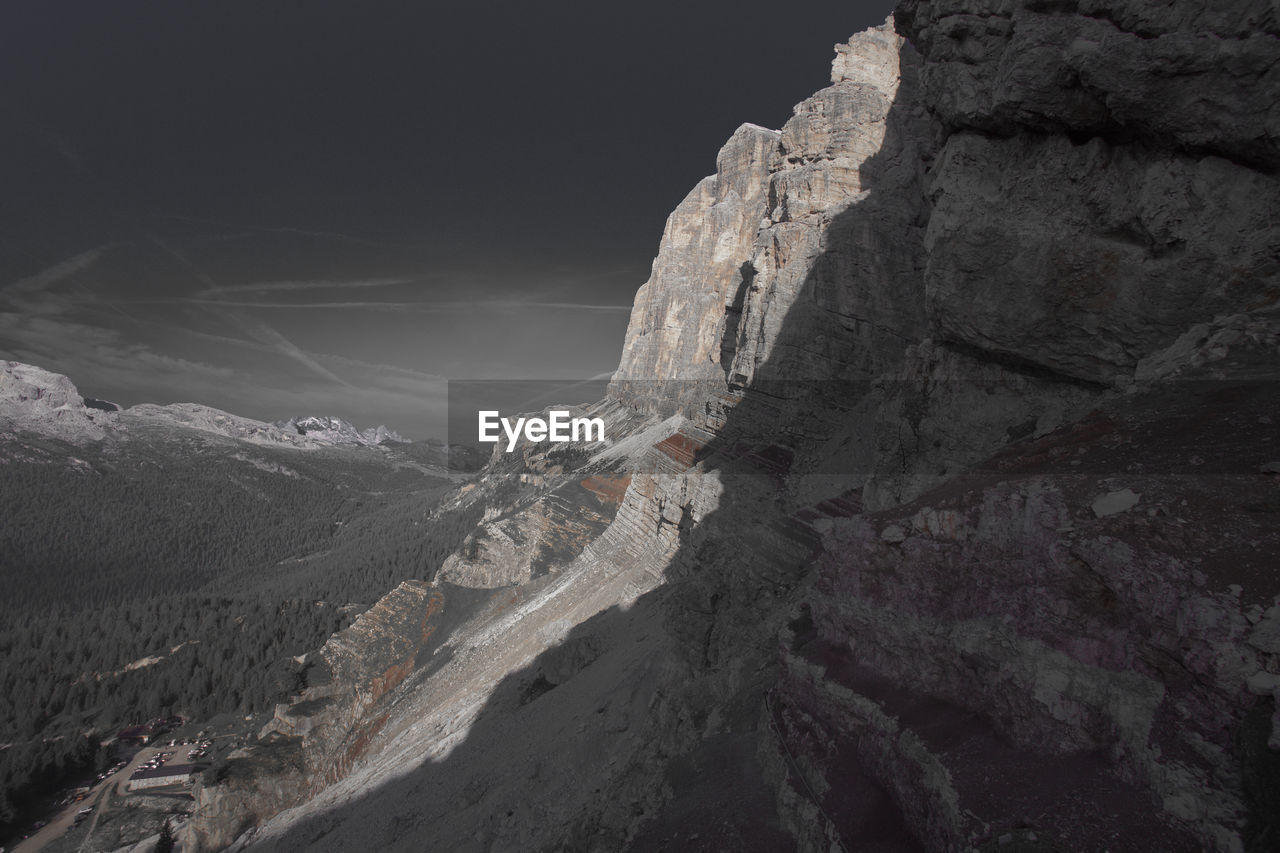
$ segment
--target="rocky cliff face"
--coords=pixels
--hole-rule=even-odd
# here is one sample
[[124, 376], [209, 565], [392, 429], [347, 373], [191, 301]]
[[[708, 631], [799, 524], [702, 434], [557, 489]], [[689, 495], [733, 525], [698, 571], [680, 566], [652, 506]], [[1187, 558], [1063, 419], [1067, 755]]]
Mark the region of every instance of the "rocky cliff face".
[[[899, 63], [900, 38], [888, 28], [862, 33], [840, 48], [832, 73], [832, 85], [797, 106], [793, 118], [778, 132], [744, 124], [719, 152], [716, 174], [701, 182], [669, 218], [650, 279], [638, 293], [611, 396], [665, 415], [677, 409], [703, 426], [717, 430], [747, 385], [792, 399], [818, 394], [809, 407], [819, 417], [828, 398], [848, 392], [840, 381], [868, 379], [902, 363], [905, 343], [921, 336], [923, 318], [920, 288], [908, 286], [923, 266], [924, 168], [934, 155], [933, 133], [920, 106], [896, 107], [899, 92], [909, 101], [917, 85], [917, 61], [910, 47]], [[807, 329], [804, 335], [791, 334], [790, 327]]]
[[[877, 513], [814, 520], [823, 537], [819, 569], [783, 656], [786, 673], [772, 711], [795, 790], [796, 826], [826, 826], [810, 842], [857, 836], [863, 816], [839, 802], [843, 779], [869, 777], [898, 805], [914, 836], [930, 849], [964, 849], [976, 843], [1035, 843], [1034, 849], [1266, 849], [1277, 842], [1264, 816], [1276, 807], [1277, 727], [1267, 624], [1279, 585], [1269, 555], [1277, 534], [1275, 478], [1266, 473], [1274, 445], [1279, 233], [1269, 219], [1278, 186], [1273, 173], [1275, 61], [1280, 56], [1273, 11], [1257, 3], [1225, 18], [1192, 4], [955, 4], [906, 2], [897, 26], [922, 53], [921, 97], [943, 140], [929, 175], [923, 289], [930, 342], [912, 348], [921, 371], [914, 439], [947, 442], [942, 415], [992, 437], [1002, 420], [1010, 438], [1043, 434], [1048, 412], [1075, 423], [1011, 447], [938, 490], [864, 496]], [[927, 392], [944, 384], [971, 386], [976, 367], [1028, 382], [1023, 399], [1006, 399], [975, 419]]]
[[81, 441], [100, 439], [105, 433], [98, 421], [102, 414], [87, 407], [76, 388], [67, 377], [19, 362], [0, 361], [0, 426], [7, 432], [29, 431], [64, 436]]
[[447, 642], [350, 723], [369, 734], [333, 784], [240, 837], [238, 848], [708, 850], [1263, 850], [1276, 843], [1280, 683], [1276, 397], [1280, 372], [1280, 231], [1275, 228], [1276, 13], [1260, 2], [1208, 10], [1196, 4], [908, 2], [896, 20], [838, 46], [830, 86], [803, 102], [779, 132], [744, 125], [668, 222], [650, 280], [638, 292], [622, 362], [599, 413], [611, 439], [570, 460], [531, 447], [493, 465], [455, 498], [491, 508], [485, 525], [448, 564], [449, 583], [495, 590], [485, 604], [454, 616]]
[[355, 761], [362, 757], [370, 738], [387, 720], [371, 712], [380, 700], [400, 684], [433, 649], [431, 639], [440, 626], [444, 593], [418, 581], [406, 581], [361, 615], [350, 627], [334, 635], [305, 666], [309, 686], [291, 701], [277, 705], [273, 719], [262, 729], [257, 744], [240, 750], [221, 779], [198, 782], [194, 793], [199, 807], [186, 832], [201, 849], [224, 849], [240, 832], [345, 775]]

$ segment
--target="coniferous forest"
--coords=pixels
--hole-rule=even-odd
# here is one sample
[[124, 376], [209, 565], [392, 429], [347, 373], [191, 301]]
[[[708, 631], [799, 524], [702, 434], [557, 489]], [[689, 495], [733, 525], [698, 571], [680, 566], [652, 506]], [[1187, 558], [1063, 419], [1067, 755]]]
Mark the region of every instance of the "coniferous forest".
[[346, 448], [306, 452], [220, 443], [133, 443], [71, 453], [12, 444], [0, 447], [0, 678], [0, 837], [7, 834], [45, 793], [109, 761], [100, 744], [125, 726], [176, 713], [195, 720], [265, 711], [300, 687], [301, 672], [293, 658], [313, 650], [398, 583], [409, 578], [429, 579], [478, 520], [471, 511], [433, 512], [453, 483], [417, 462], [413, 445], [389, 450]]

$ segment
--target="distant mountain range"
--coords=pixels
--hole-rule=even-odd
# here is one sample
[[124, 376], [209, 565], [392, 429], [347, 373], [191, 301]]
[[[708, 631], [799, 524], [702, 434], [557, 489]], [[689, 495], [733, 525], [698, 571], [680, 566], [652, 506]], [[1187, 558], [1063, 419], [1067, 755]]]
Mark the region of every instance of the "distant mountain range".
[[68, 377], [35, 366], [14, 361], [0, 361], [0, 432], [27, 432], [79, 444], [127, 434], [136, 429], [154, 426], [177, 426], [259, 444], [312, 448], [327, 446], [378, 446], [387, 443], [409, 443], [407, 439], [383, 425], [362, 430], [335, 416], [296, 416], [273, 424], [239, 416], [196, 403], [178, 403], [165, 405], [143, 404], [125, 408], [110, 402], [82, 396]]
[[374, 446], [387, 442], [404, 443], [409, 441], [384, 425], [362, 430], [344, 420], [331, 416], [302, 416], [274, 422], [274, 426], [284, 430], [290, 430], [313, 439], [334, 444]]

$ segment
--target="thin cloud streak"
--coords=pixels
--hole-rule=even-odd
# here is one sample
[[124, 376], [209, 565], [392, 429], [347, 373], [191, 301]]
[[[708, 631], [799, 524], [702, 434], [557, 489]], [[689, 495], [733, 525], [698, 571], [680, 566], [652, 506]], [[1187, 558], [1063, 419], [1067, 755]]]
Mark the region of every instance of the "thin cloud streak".
[[193, 262], [181, 251], [152, 233], [145, 232], [144, 236], [162, 251], [176, 261], [208, 289], [215, 289], [220, 286], [214, 279], [199, 266]]
[[417, 278], [398, 277], [388, 278], [352, 280], [304, 280], [259, 282], [235, 285], [226, 285], [205, 289], [194, 294], [192, 299], [207, 299], [221, 294], [238, 293], [265, 293], [291, 291], [304, 291], [330, 289], [355, 289], [387, 287], [415, 282]]
[[138, 371], [146, 371], [150, 380], [176, 384], [208, 377], [226, 381], [235, 375], [230, 368], [159, 353], [143, 344], [128, 342], [116, 331], [56, 317], [42, 316], [36, 317], [0, 312], [0, 339], [8, 342], [0, 351], [0, 355], [72, 374], [74, 365], [91, 365], [89, 371], [99, 378], [108, 374], [119, 377], [136, 375]]
[[[517, 410], [523, 411], [530, 407], [538, 407], [539, 403], [553, 400], [553, 394], [564, 394], [579, 388], [607, 381], [612, 378], [612, 372], [599, 374], [585, 379], [565, 383], [556, 388], [554, 392], [546, 391], [526, 399], [516, 405]], [[551, 405], [556, 404], [552, 401]]]
[[513, 300], [487, 301], [483, 300], [438, 302], [306, 302], [290, 303], [217, 300], [191, 298], [167, 300], [134, 300], [139, 303], [158, 304], [183, 304], [220, 307], [279, 309], [317, 309], [394, 311], [417, 310], [429, 312], [436, 311], [472, 311], [490, 309], [522, 310], [541, 309], [570, 310], [597, 312], [631, 312], [633, 305], [604, 305], [580, 303], [519, 301]]
[[[448, 377], [394, 364], [376, 363], [329, 353], [310, 353], [310, 357], [321, 363], [341, 367], [345, 372], [363, 375], [362, 384], [375, 384], [381, 381], [393, 385], [396, 378], [424, 385], [448, 382]], [[137, 318], [137, 322], [180, 334], [185, 337], [214, 343], [224, 346], [235, 346], [257, 353], [279, 353], [277, 344], [251, 338], [240, 338], [217, 334], [185, 326], [180, 327], [167, 323]], [[602, 375], [608, 377], [611, 373]]]
[[[269, 421], [301, 413], [334, 413], [365, 426], [383, 421], [407, 436], [444, 436], [447, 401], [447, 378], [391, 364], [377, 364], [336, 355], [303, 353], [326, 371], [318, 374], [309, 364], [306, 373], [324, 377], [316, 383], [278, 372], [286, 360], [259, 357], [263, 371], [246, 373], [233, 367], [163, 353], [143, 344], [129, 341], [119, 331], [81, 323], [59, 316], [19, 314], [0, 311], [0, 358], [34, 364], [69, 376], [83, 391], [125, 403], [190, 401]], [[231, 337], [196, 330], [165, 327], [168, 331], [270, 357], [284, 353], [278, 337], [258, 329], [260, 339]], [[335, 395], [332, 376], [337, 370], [353, 379]], [[297, 362], [293, 353], [288, 351], [288, 362]], [[138, 323], [155, 323], [140, 317]], [[123, 393], [129, 402], [115, 397]]]
[[109, 243], [77, 254], [26, 278], [0, 288], [0, 296], [19, 309], [33, 313], [57, 313], [60, 307], [57, 300], [46, 294], [44, 299], [33, 298], [53, 285], [70, 278], [94, 265], [110, 249], [119, 244]]
[[317, 360], [287, 339], [275, 329], [264, 322], [243, 317], [228, 311], [226, 317], [248, 335], [262, 343], [269, 345], [279, 353], [296, 361], [322, 377], [347, 388], [355, 387], [320, 364]]
[[241, 223], [232, 223], [220, 220], [174, 214], [159, 214], [158, 218], [215, 225], [224, 228], [230, 228], [253, 233], [222, 235], [224, 239], [233, 239], [248, 238], [258, 234], [269, 234], [273, 233], [290, 234], [321, 240], [334, 240], [376, 247], [388, 247], [400, 244], [374, 240], [354, 235], [338, 232], [289, 226], [257, 226]]

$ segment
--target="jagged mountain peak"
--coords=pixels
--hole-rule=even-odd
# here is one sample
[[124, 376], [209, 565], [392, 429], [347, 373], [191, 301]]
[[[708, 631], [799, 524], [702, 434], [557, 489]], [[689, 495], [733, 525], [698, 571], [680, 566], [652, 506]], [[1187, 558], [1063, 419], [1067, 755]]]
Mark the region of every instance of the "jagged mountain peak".
[[286, 420], [274, 422], [279, 429], [289, 430], [316, 440], [336, 444], [375, 446], [386, 442], [407, 443], [406, 439], [384, 425], [361, 430], [350, 423], [335, 416], [308, 415], [292, 417]]

